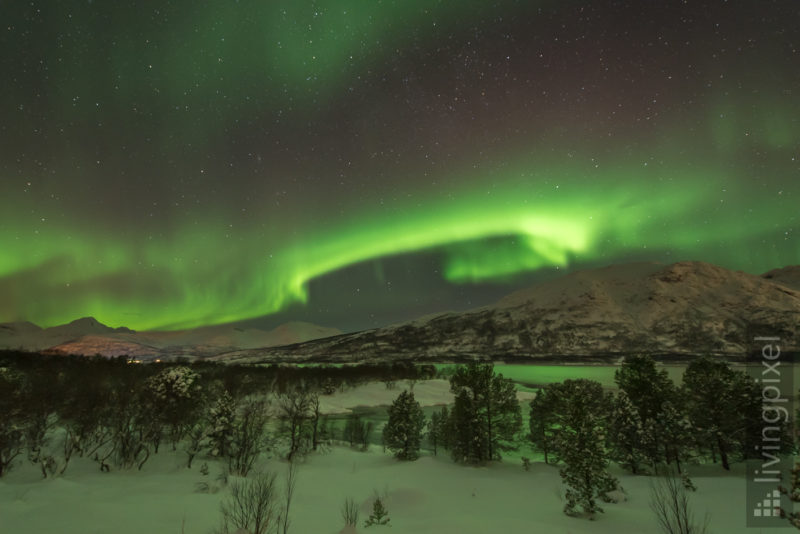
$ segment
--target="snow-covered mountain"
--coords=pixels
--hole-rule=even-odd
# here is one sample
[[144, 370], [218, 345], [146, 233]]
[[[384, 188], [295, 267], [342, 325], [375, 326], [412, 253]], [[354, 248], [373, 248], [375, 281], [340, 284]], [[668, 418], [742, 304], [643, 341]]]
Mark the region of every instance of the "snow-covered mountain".
[[776, 283], [781, 284], [796, 290], [800, 291], [800, 265], [790, 266], [778, 269], [775, 269], [763, 274], [762, 277]]
[[125, 355], [141, 359], [168, 359], [178, 357], [194, 358], [208, 356], [236, 350], [290, 344], [340, 334], [339, 330], [302, 322], [289, 322], [269, 331], [257, 329], [244, 329], [229, 325], [213, 326], [181, 331], [152, 331], [136, 332], [123, 327], [114, 329], [104, 325], [91, 317], [86, 317], [67, 324], [44, 329], [30, 322], [0, 323], [0, 348], [68, 354], [115, 356]]
[[798, 352], [797, 334], [800, 323], [800, 290], [797, 285], [800, 267], [788, 267], [759, 276], [726, 269], [703, 262], [680, 262], [675, 264], [635, 263], [575, 272], [509, 295], [494, 305], [462, 313], [447, 313], [399, 325], [312, 341], [290, 346], [236, 351], [214, 357], [226, 361], [372, 361], [472, 359], [477, 358], [543, 360], [608, 361], [630, 353], [648, 353], [661, 358], [688, 358], [705, 353], [738, 360], [758, 349], [754, 336], [779, 336], [784, 350]]
[[661, 358], [683, 358], [707, 353], [738, 360], [757, 348], [754, 336], [779, 336], [784, 351], [798, 352], [797, 334], [800, 323], [800, 266], [783, 267], [759, 276], [730, 270], [702, 262], [681, 262], [673, 264], [635, 263], [575, 272], [511, 294], [493, 305], [465, 312], [434, 315], [398, 325], [349, 334], [303, 322], [287, 323], [269, 331], [224, 325], [179, 331], [134, 332], [126, 328], [110, 328], [89, 317], [45, 330], [29, 322], [0, 324], [0, 348], [46, 351], [54, 353], [115, 356], [124, 355], [143, 359], [201, 357], [230, 362], [277, 361], [331, 361], [464, 360], [473, 358], [604, 361], [632, 353], [649, 353]]
[[30, 322], [0, 323], [0, 348], [18, 349], [32, 351], [43, 350], [56, 345], [85, 336], [106, 336], [133, 332], [126, 328], [115, 329], [104, 325], [92, 317], [85, 317], [66, 324], [44, 329]]

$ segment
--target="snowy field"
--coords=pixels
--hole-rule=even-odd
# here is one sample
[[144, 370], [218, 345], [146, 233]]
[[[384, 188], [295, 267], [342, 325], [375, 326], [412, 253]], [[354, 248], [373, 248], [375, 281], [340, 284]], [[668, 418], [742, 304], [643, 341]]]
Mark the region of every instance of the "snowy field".
[[[321, 408], [322, 413], [329, 414], [349, 413], [353, 408], [360, 407], [389, 406], [401, 391], [408, 388], [407, 382], [400, 380], [393, 389], [387, 389], [382, 382], [372, 382], [344, 392], [337, 392], [332, 395], [320, 396]], [[433, 379], [414, 383], [413, 391], [415, 398], [422, 407], [427, 407], [453, 404], [453, 395], [450, 391], [450, 382], [442, 379]], [[516, 393], [521, 406], [525, 408], [527, 403], [536, 395], [532, 392], [520, 390]]]
[[[486, 467], [466, 467], [453, 463], [445, 456], [425, 456], [412, 463], [401, 463], [374, 446], [367, 454], [335, 446], [329, 453], [312, 455], [301, 465], [292, 516], [292, 532], [299, 534], [336, 534], [343, 526], [338, 509], [348, 495], [361, 503], [361, 519], [368, 517], [374, 492], [388, 493], [387, 507], [392, 527], [360, 528], [359, 532], [388, 531], [398, 534], [480, 534], [514, 532], [569, 533], [658, 533], [648, 502], [648, 479], [616, 473], [628, 494], [628, 501], [604, 506], [606, 512], [593, 521], [567, 517], [562, 513], [561, 484], [556, 468], [535, 462], [528, 473], [513, 459]], [[64, 477], [42, 481], [37, 470], [27, 467], [13, 471], [0, 484], [0, 532], [11, 534], [129, 534], [208, 533], [219, 524], [219, 503], [226, 494], [224, 487], [212, 494], [195, 492], [196, 483], [206, 481], [214, 486], [222, 466], [209, 461], [210, 475], [201, 476], [198, 461], [191, 470], [185, 468], [184, 456], [162, 451], [148, 462], [141, 471], [100, 473], [96, 464], [78, 458]], [[691, 498], [699, 516], [708, 511], [712, 533], [754, 532], [744, 528], [744, 479], [741, 464], [730, 474], [714, 465], [692, 470], [698, 490]], [[261, 467], [284, 473], [286, 462], [268, 460]], [[790, 529], [769, 529], [769, 532], [797, 532]]]
[[[487, 467], [468, 467], [453, 463], [445, 453], [435, 457], [426, 452], [416, 462], [402, 463], [375, 445], [367, 452], [359, 452], [335, 445], [329, 451], [310, 455], [300, 464], [297, 487], [291, 515], [293, 534], [337, 534], [344, 527], [339, 511], [346, 496], [362, 503], [358, 532], [384, 531], [399, 534], [482, 534], [526, 532], [576, 534], [659, 533], [649, 506], [649, 480], [612, 469], [627, 493], [627, 501], [604, 505], [605, 512], [592, 521], [563, 515], [563, 490], [557, 468], [534, 461], [529, 471], [523, 470], [519, 452]], [[0, 481], [0, 534], [159, 534], [164, 533], [207, 534], [220, 524], [219, 504], [229, 492], [217, 479], [224, 466], [216, 461], [197, 458], [192, 469], [185, 468], [185, 454], [164, 448], [147, 462], [142, 470], [100, 472], [96, 463], [80, 458], [74, 459], [64, 476], [43, 481], [37, 468], [24, 462]], [[690, 497], [699, 518], [709, 513], [711, 532], [722, 534], [756, 532], [745, 528], [745, 490], [744, 465], [737, 463], [729, 474], [717, 466], [692, 466], [689, 470], [699, 490]], [[326, 412], [339, 413], [352, 407], [390, 403], [405, 385], [401, 381], [393, 392], [378, 382], [325, 398]], [[414, 389], [423, 406], [450, 402], [447, 381], [437, 380], [417, 383]], [[370, 512], [374, 492], [386, 494], [391, 527], [361, 527]], [[265, 458], [257, 468], [284, 474], [287, 462]], [[217, 492], [197, 492], [197, 485], [204, 482]], [[788, 528], [764, 531], [768, 533], [798, 532]], [[210, 474], [201, 475], [200, 466], [207, 461]]]

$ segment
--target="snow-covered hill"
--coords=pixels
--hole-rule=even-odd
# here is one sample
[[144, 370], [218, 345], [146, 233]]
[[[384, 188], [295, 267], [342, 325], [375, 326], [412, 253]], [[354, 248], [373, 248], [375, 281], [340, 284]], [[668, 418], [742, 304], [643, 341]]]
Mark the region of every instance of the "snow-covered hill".
[[0, 348], [67, 354], [115, 356], [125, 355], [141, 359], [168, 359], [178, 357], [194, 358], [213, 355], [234, 350], [290, 344], [340, 334], [339, 330], [302, 322], [289, 322], [269, 331], [257, 329], [244, 329], [229, 325], [213, 326], [181, 331], [154, 331], [136, 332], [123, 327], [114, 329], [104, 325], [89, 316], [64, 325], [43, 329], [30, 322], [6, 323], [0, 325]]
[[435, 315], [402, 324], [349, 334], [303, 322], [287, 323], [269, 331], [224, 325], [172, 332], [134, 332], [125, 328], [112, 329], [89, 317], [45, 330], [26, 322], [0, 324], [0, 347], [74, 354], [127, 355], [143, 359], [187, 357], [203, 357], [232, 362], [277, 361], [327, 361], [331, 362], [419, 360], [514, 359], [609, 361], [631, 353], [649, 353], [661, 358], [682, 358], [707, 353], [738, 360], [757, 348], [754, 336], [779, 336], [784, 351], [798, 351], [797, 333], [800, 322], [800, 265], [777, 269], [759, 276], [698, 262], [681, 262], [673, 264], [635, 263], [575, 272], [511, 294], [494, 305], [466, 312]]
[[703, 262], [680, 262], [674, 264], [636, 263], [575, 272], [509, 295], [495, 305], [463, 313], [449, 313], [395, 326], [333, 337], [290, 346], [238, 351], [215, 357], [226, 361], [352, 361], [356, 360], [395, 361], [399, 359], [430, 360], [489, 358], [500, 360], [525, 359], [581, 360], [612, 360], [629, 353], [648, 353], [661, 358], [686, 358], [703, 354], [711, 354], [732, 359], [741, 359], [758, 348], [754, 336], [779, 336], [785, 351], [798, 351], [797, 334], [800, 323], [800, 291], [788, 283], [800, 269], [794, 267], [780, 270], [780, 276], [760, 276], [729, 270]]

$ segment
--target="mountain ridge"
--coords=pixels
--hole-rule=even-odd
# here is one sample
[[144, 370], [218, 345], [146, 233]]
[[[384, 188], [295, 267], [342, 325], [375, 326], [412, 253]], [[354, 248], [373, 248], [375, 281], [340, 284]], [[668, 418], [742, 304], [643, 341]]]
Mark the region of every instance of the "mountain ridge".
[[753, 338], [759, 335], [779, 336], [787, 342], [786, 351], [797, 351], [796, 337], [800, 314], [800, 291], [790, 286], [800, 267], [794, 266], [777, 270], [780, 281], [775, 281], [775, 270], [760, 276], [727, 269], [703, 262], [686, 261], [671, 264], [643, 263], [616, 265], [574, 272], [510, 294], [493, 305], [457, 313], [447, 313], [401, 324], [287, 346], [235, 351], [213, 357], [216, 361], [239, 362], [318, 361], [323, 362], [423, 360], [459, 360], [482, 359], [533, 361], [610, 361], [632, 353], [647, 353], [663, 359], [688, 359], [705, 353], [733, 360], [741, 360], [754, 351]]
[[510, 293], [491, 305], [460, 312], [429, 314], [411, 321], [353, 333], [302, 322], [285, 323], [269, 331], [225, 325], [170, 332], [149, 331], [137, 332], [124, 327], [111, 328], [88, 316], [46, 330], [30, 322], [0, 323], [0, 347], [42, 351], [55, 354], [124, 355], [139, 359], [203, 358], [225, 362], [338, 362], [371, 361], [380, 362], [490, 359], [532, 361], [609, 361], [634, 352], [645, 352], [665, 359], [710, 354], [741, 361], [752, 349], [752, 338], [758, 335], [780, 336], [786, 342], [785, 350], [797, 352], [797, 329], [800, 322], [800, 266], [788, 266], [757, 275], [726, 269], [706, 262], [688, 261], [667, 264], [644, 262], [613, 265], [577, 271]]
[[0, 348], [45, 352], [51, 354], [100, 355], [109, 357], [124, 356], [146, 360], [184, 357], [192, 359], [240, 349], [289, 344], [339, 334], [340, 330], [298, 321], [285, 323], [271, 330], [264, 330], [226, 325], [211, 326], [179, 331], [135, 331], [124, 327], [114, 328], [106, 326], [92, 317], [84, 317], [65, 324], [47, 328], [42, 328], [30, 322], [0, 323]]

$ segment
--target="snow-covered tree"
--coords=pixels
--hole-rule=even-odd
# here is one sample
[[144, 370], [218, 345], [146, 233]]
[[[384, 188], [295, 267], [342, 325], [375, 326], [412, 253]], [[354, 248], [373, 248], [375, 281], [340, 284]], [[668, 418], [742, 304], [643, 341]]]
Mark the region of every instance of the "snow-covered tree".
[[450, 414], [447, 427], [449, 432], [448, 439], [450, 447], [450, 454], [455, 461], [465, 463], [480, 463], [485, 457], [485, 436], [478, 431], [479, 423], [476, 410], [473, 405], [473, 399], [466, 390], [462, 390], [456, 396], [453, 408]]
[[[456, 396], [454, 410], [459, 412], [459, 420], [453, 424], [469, 424], [474, 432], [468, 442], [460, 441], [452, 447], [460, 449], [458, 455], [475, 462], [481, 462], [501, 459], [500, 451], [512, 449], [516, 446], [515, 439], [521, 427], [521, 413], [513, 381], [493, 372], [493, 364], [471, 364], [467, 366], [460, 366], [450, 379], [451, 391]], [[455, 428], [456, 440], [462, 434], [460, 428]]]
[[229, 452], [234, 429], [236, 414], [236, 405], [234, 400], [226, 390], [223, 390], [209, 410], [208, 415], [208, 435], [209, 451], [212, 456], [219, 457], [227, 457]]
[[[624, 395], [637, 412], [639, 418], [630, 419], [631, 424], [638, 419], [642, 432], [637, 449], [641, 454], [641, 460], [646, 460], [656, 470], [661, 466], [675, 463], [679, 472], [681, 468], [681, 461], [688, 456], [691, 444], [688, 438], [689, 422], [686, 416], [685, 401], [665, 370], [657, 368], [655, 361], [649, 356], [638, 355], [626, 357], [621, 367], [615, 374], [615, 379], [620, 391], [620, 397]], [[614, 437], [622, 433], [621, 437], [629, 440], [631, 444], [635, 443], [634, 436], [627, 434], [623, 423], [615, 427]], [[626, 465], [625, 461], [619, 457], [620, 450], [614, 447], [615, 459]], [[633, 465], [628, 462], [627, 467], [632, 469]], [[632, 418], [633, 414], [629, 413], [627, 417]], [[622, 416], [618, 411], [614, 415]]]
[[642, 446], [646, 443], [644, 429], [639, 413], [633, 405], [624, 391], [620, 391], [615, 400], [609, 423], [609, 432], [610, 458], [635, 474], [639, 473], [641, 464], [646, 460], [646, 454]]
[[615, 373], [615, 381], [620, 391], [625, 393], [628, 398], [639, 413], [639, 417], [643, 424], [652, 419], [656, 419], [661, 411], [661, 407], [664, 402], [672, 399], [675, 393], [675, 386], [664, 369], [658, 369], [654, 360], [649, 355], [633, 355], [625, 357], [620, 367]]
[[606, 494], [617, 487], [617, 481], [606, 471], [607, 463], [605, 447], [606, 418], [609, 411], [609, 399], [604, 395], [601, 384], [593, 380], [581, 379], [577, 380], [567, 380], [560, 384], [559, 401], [556, 412], [557, 428], [554, 434], [554, 443], [557, 454], [564, 465], [559, 472], [564, 483], [567, 487], [564, 512], [570, 516], [579, 513], [578, 508], [591, 517], [604, 510], [595, 502], [597, 498], [607, 501]]
[[388, 449], [392, 451], [397, 458], [403, 460], [414, 460], [418, 458], [420, 446], [422, 429], [424, 425], [424, 415], [419, 403], [414, 399], [414, 394], [408, 391], [404, 391], [395, 399], [388, 411], [389, 419], [383, 430], [383, 436], [384, 442]]
[[174, 450], [179, 442], [194, 422], [194, 417], [197, 413], [200, 390], [198, 383], [199, 375], [188, 367], [183, 366], [165, 368], [147, 381], [147, 388], [155, 401], [156, 411], [165, 423], [169, 430], [169, 434]]
[[648, 436], [647, 443], [655, 443], [651, 448], [661, 448], [660, 457], [663, 457], [668, 465], [674, 463], [679, 474], [688, 477], [682, 470], [682, 463], [690, 457], [694, 433], [687, 414], [681, 406], [680, 399], [676, 397], [674, 402], [668, 401], [663, 404], [658, 422], [658, 429], [655, 435]]
[[719, 458], [724, 469], [729, 470], [732, 456], [743, 457], [750, 452], [747, 447], [748, 443], [760, 440], [760, 433], [757, 429], [753, 437], [753, 424], [761, 421], [761, 391], [745, 373], [731, 369], [727, 362], [704, 357], [693, 361], [688, 365], [683, 377], [685, 394], [688, 400], [688, 413], [700, 446], [709, 451], [714, 459]]
[[535, 450], [543, 453], [544, 457], [545, 463], [549, 463], [550, 458], [549, 456], [553, 451], [554, 446], [553, 441], [553, 436], [555, 420], [555, 407], [557, 391], [555, 387], [551, 386], [547, 386], [538, 390], [535, 397], [530, 401], [529, 424], [530, 433], [529, 438]]

